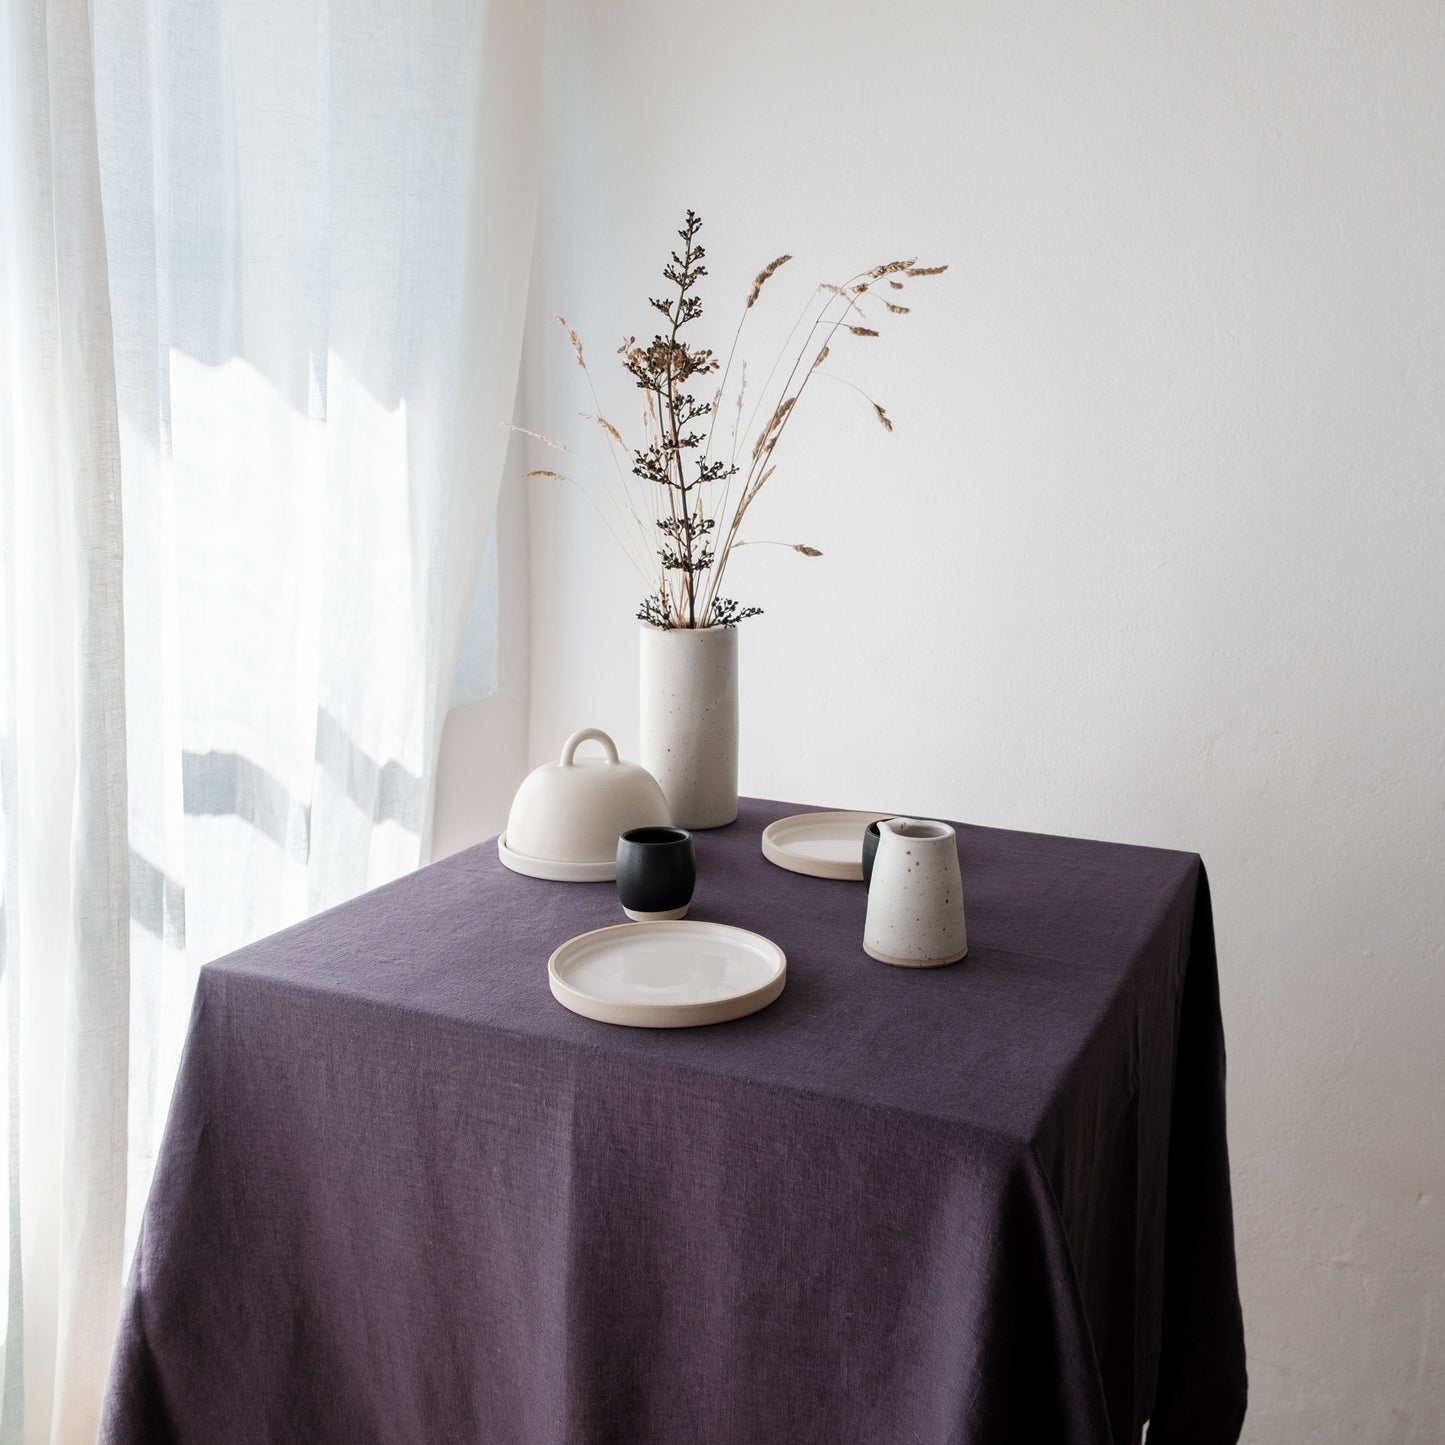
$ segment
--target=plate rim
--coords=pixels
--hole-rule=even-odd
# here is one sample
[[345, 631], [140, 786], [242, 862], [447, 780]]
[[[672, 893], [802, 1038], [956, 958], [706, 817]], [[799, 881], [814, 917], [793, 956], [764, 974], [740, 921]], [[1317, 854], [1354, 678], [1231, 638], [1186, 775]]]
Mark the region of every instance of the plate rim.
[[796, 824], [812, 819], [818, 820], [840, 818], [865, 820], [863, 828], [876, 821], [901, 816], [897, 813], [866, 810], [834, 810], [791, 814], [774, 821], [763, 830], [760, 844], [764, 857], [778, 867], [800, 875], [840, 881], [863, 881], [861, 855], [855, 863], [804, 858], [788, 851], [776, 841], [776, 831], [789, 824]]
[[[685, 919], [615, 924], [585, 931], [566, 940], [549, 955], [547, 971], [550, 991], [555, 999], [573, 1012], [596, 1021], [634, 1027], [659, 1028], [690, 1027], [732, 1021], [763, 1009], [780, 995], [786, 983], [787, 965], [786, 952], [774, 940], [742, 926], [708, 920]], [[568, 982], [557, 969], [561, 955], [587, 940], [606, 934], [636, 934], [636, 930], [694, 930], [699, 928], [744, 936], [759, 941], [776, 959], [775, 973], [756, 988], [721, 999], [677, 1003], [653, 1003], [600, 998]]]

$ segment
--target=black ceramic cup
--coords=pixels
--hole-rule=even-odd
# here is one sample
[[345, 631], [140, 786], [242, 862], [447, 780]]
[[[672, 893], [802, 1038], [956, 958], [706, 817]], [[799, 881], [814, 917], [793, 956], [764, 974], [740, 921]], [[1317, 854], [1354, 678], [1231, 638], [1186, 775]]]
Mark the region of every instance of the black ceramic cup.
[[652, 826], [628, 830], [618, 838], [616, 880], [619, 899], [627, 916], [635, 921], [659, 921], [683, 918], [687, 913], [695, 885], [696, 869], [692, 834], [685, 829]]
[[870, 886], [872, 873], [880, 838], [879, 823], [875, 821], [869, 825], [864, 834], [861, 859], [862, 865], [862, 875], [866, 891]]

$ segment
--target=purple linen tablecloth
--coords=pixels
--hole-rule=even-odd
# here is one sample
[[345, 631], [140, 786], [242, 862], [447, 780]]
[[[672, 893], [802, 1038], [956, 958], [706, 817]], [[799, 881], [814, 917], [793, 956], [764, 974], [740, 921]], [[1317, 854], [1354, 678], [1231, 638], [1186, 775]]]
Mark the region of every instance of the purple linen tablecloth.
[[758, 850], [764, 824], [798, 809], [746, 799], [736, 825], [696, 837], [699, 879], [692, 917], [749, 926], [788, 953], [788, 986], [775, 1004], [745, 1021], [679, 1032], [616, 1028], [571, 1015], [549, 996], [545, 960], [570, 935], [623, 920], [612, 886], [550, 884], [505, 872], [491, 844], [460, 854], [204, 968], [114, 1357], [100, 1439], [108, 1445], [240, 1445], [244, 1442], [536, 1445], [889, 1445], [1008, 1441], [1124, 1445], [1152, 1415], [1150, 1445], [1236, 1441], [1246, 1400], [1224, 1119], [1224, 1054], [1207, 882], [1195, 855], [959, 826], [971, 950], [963, 964], [932, 970], [893, 969], [863, 954], [864, 888], [779, 871]]

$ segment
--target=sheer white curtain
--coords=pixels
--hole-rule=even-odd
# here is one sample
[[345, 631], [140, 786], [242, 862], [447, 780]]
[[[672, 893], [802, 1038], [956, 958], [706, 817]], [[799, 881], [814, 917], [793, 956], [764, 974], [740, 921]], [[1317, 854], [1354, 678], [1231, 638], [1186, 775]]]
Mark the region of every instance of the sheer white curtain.
[[9, 0], [0, 31], [0, 801], [3, 812], [3, 1193], [8, 1221], [0, 1441], [91, 1441], [118, 1299], [165, 1114], [198, 966], [221, 952], [417, 865], [426, 854], [440, 725], [503, 460], [521, 342], [537, 172], [540, 6], [513, 0]]

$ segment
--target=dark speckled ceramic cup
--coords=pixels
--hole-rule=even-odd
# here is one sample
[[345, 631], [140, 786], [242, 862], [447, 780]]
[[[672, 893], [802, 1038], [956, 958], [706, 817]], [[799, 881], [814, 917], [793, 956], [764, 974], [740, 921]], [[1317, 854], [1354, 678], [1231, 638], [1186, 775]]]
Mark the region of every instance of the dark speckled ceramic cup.
[[633, 829], [622, 834], [618, 840], [616, 880], [619, 899], [627, 916], [635, 921], [659, 921], [683, 918], [687, 913], [694, 889], [696, 873], [693, 840], [691, 832], [678, 828], [653, 826]]

